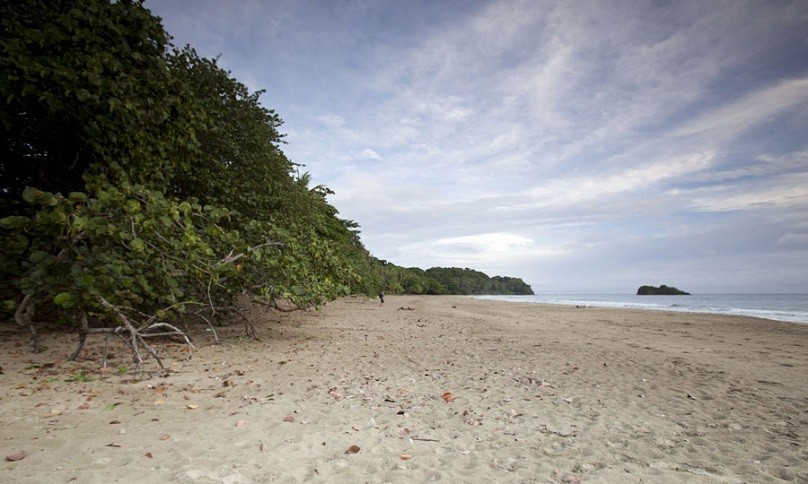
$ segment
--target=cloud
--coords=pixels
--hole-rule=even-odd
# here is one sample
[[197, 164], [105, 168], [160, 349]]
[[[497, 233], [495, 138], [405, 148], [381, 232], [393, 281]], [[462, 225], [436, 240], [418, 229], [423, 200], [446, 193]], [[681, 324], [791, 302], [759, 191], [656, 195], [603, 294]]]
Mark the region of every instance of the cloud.
[[543, 245], [537, 244], [533, 239], [512, 233], [485, 233], [420, 241], [403, 245], [400, 249], [400, 255], [408, 260], [421, 260], [425, 258], [440, 261], [434, 265], [445, 264], [443, 265], [464, 266], [473, 265], [487, 267], [518, 257], [525, 259], [534, 259], [538, 257], [546, 257], [559, 254], [568, 250], [562, 246]]
[[741, 98], [727, 105], [710, 111], [686, 123], [671, 134], [676, 137], [683, 138], [698, 136], [708, 136], [713, 143], [733, 139], [755, 125], [766, 122], [783, 112], [791, 110], [804, 105], [808, 100], [808, 77], [780, 82], [773, 86], [768, 86]]
[[345, 124], [345, 120], [342, 116], [331, 114], [326, 115], [320, 115], [315, 118], [318, 122], [325, 126], [329, 128], [342, 128]]
[[505, 233], [489, 233], [467, 236], [445, 238], [437, 240], [435, 244], [442, 245], [455, 245], [459, 244], [471, 247], [486, 247], [490, 245], [495, 245], [506, 248], [529, 245], [533, 242], [532, 239], [513, 234]]
[[364, 148], [359, 155], [360, 160], [361, 159], [372, 160], [377, 160], [377, 161], [382, 159], [380, 155], [375, 151], [374, 150], [369, 148]]
[[703, 189], [693, 190], [688, 194], [691, 199], [690, 204], [695, 210], [710, 211], [723, 211], [769, 209], [775, 208], [788, 209], [799, 207], [808, 207], [808, 173], [792, 174], [775, 177], [769, 183], [765, 183], [760, 186], [752, 186], [744, 185], [745, 189], [735, 190], [731, 187], [719, 185]]
[[557, 206], [570, 207], [586, 202], [600, 203], [612, 198], [623, 196], [635, 197], [652, 191], [663, 182], [670, 182], [708, 169], [715, 158], [715, 153], [709, 152], [684, 155], [677, 158], [658, 160], [645, 165], [623, 168], [606, 173], [595, 173], [584, 176], [569, 176], [550, 180], [523, 193], [529, 202], [500, 207], [502, 211], [515, 211], [527, 209]]
[[761, 178], [779, 174], [808, 172], [808, 151], [800, 151], [798, 152], [791, 152], [775, 155], [765, 153], [757, 157], [754, 163], [727, 169], [717, 169], [700, 173], [691, 179], [702, 183], [723, 182], [754, 177]]

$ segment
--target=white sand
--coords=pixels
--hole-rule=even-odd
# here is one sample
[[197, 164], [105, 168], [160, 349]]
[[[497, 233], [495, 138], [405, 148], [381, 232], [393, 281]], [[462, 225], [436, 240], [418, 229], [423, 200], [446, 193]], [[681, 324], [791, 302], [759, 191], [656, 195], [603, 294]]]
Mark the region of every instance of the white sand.
[[[175, 372], [166, 378], [134, 379], [130, 356], [116, 342], [110, 370], [100, 372], [103, 339], [92, 339], [79, 362], [65, 362], [75, 342], [73, 335], [45, 333], [46, 353], [32, 355], [24, 334], [11, 325], [1, 328], [0, 459], [25, 451], [23, 460], [2, 462], [1, 482], [190, 482], [195, 483], [320, 482], [808, 482], [808, 326], [740, 317], [529, 305], [451, 297], [386, 297], [386, 303], [351, 298], [329, 304], [323, 311], [281, 315], [256, 309], [253, 315], [260, 342], [245, 337], [239, 323], [223, 330], [223, 344], [217, 347], [203, 330], [194, 336], [197, 349], [189, 362], [180, 345], [159, 347]], [[84, 371], [91, 381], [64, 381]]]

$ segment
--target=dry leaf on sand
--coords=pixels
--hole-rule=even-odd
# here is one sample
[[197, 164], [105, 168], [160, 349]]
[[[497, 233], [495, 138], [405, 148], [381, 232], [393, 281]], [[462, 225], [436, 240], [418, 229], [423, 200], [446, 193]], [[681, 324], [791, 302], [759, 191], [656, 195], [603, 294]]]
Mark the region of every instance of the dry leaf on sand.
[[355, 454], [360, 452], [361, 450], [361, 448], [356, 445], [352, 445], [346, 450], [346, 454]]
[[6, 461], [12, 462], [19, 461], [23, 459], [28, 455], [26, 451], [19, 451], [19, 452], [6, 456]]
[[454, 398], [452, 394], [452, 393], [447, 391], [441, 395], [441, 397], [446, 403], [451, 402]]

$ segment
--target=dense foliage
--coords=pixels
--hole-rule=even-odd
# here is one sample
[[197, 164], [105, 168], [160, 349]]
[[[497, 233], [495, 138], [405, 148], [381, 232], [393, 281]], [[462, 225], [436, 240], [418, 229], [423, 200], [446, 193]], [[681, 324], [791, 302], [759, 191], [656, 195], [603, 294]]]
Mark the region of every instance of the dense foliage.
[[522, 280], [489, 277], [467, 269], [402, 269], [373, 258], [362, 245], [355, 221], [341, 219], [326, 198], [331, 192], [323, 186], [309, 187], [310, 178], [282, 152], [281, 118], [260, 104], [261, 92], [251, 92], [213, 60], [200, 57], [191, 47], [176, 48], [157, 19], [137, 0], [22, 0], [0, 4], [0, 248], [5, 256], [0, 263], [0, 290], [6, 311], [33, 331], [32, 318], [44, 313], [79, 327], [82, 337], [89, 332], [112, 332], [126, 336], [133, 351], [144, 348], [150, 331], [181, 333], [171, 321], [196, 315], [209, 323], [211, 317], [234, 308], [239, 297], [258, 299], [276, 307], [279, 297], [298, 306], [316, 305], [344, 294], [385, 291], [433, 294], [526, 291]]
[[405, 268], [383, 261], [378, 261], [376, 272], [382, 275], [384, 281], [383, 285], [389, 292], [405, 294], [458, 295], [532, 295], [534, 290], [520, 278], [497, 276], [490, 277], [482, 272], [466, 268], [449, 268], [435, 267], [425, 270], [418, 268]]
[[298, 305], [312, 305], [352, 292], [372, 292], [380, 288], [363, 286], [361, 274], [367, 272], [371, 260], [359, 240], [354, 222], [340, 219], [326, 199], [327, 188], [313, 188], [281, 150], [280, 118], [260, 105], [261, 92], [253, 93], [210, 60], [200, 57], [192, 48], [176, 49], [159, 22], [139, 1], [78, 0], [49, 2], [30, 0], [0, 5], [0, 207], [2, 231], [2, 293], [6, 308], [16, 310], [17, 321], [27, 322], [38, 313], [59, 311], [67, 321], [90, 321], [84, 330], [141, 321], [126, 330], [133, 333], [204, 306], [210, 315], [231, 307], [238, 296], [260, 297], [272, 304], [278, 296]]

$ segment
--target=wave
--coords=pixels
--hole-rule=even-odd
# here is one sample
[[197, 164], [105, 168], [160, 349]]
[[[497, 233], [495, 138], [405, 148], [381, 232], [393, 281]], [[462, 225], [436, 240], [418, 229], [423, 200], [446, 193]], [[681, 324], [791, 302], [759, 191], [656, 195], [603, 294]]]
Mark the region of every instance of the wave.
[[508, 301], [566, 305], [570, 306], [615, 308], [732, 315], [752, 317], [794, 323], [808, 323], [808, 295], [797, 294], [788, 295], [745, 294], [747, 295], [708, 295], [683, 297], [674, 302], [670, 301], [671, 296], [597, 295], [548, 295], [526, 296], [475, 296], [475, 298]]

